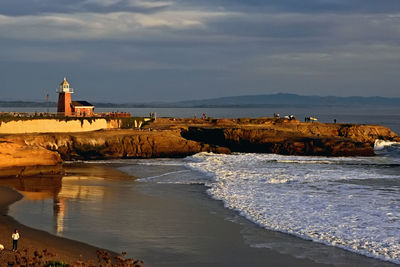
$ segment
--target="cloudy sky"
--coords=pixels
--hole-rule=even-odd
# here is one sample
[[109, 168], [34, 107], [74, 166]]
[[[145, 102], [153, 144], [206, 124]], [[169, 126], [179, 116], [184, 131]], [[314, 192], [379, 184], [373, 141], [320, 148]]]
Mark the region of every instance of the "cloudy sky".
[[351, 95], [400, 97], [400, 0], [121, 0], [0, 0], [0, 99], [43, 100], [48, 92], [54, 101], [56, 97], [55, 89], [65, 75], [75, 89], [74, 99], [85, 99], [89, 101], [134, 102], [168, 101], [252, 94], [266, 94], [282, 92], [310, 95], [328, 95], [347, 96]]

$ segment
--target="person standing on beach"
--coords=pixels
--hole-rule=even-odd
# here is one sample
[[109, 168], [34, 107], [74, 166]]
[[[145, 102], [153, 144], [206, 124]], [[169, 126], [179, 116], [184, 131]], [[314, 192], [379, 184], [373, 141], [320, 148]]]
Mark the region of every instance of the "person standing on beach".
[[13, 247], [13, 251], [17, 251], [18, 241], [20, 237], [19, 232], [18, 234], [18, 229], [15, 229], [12, 235]]

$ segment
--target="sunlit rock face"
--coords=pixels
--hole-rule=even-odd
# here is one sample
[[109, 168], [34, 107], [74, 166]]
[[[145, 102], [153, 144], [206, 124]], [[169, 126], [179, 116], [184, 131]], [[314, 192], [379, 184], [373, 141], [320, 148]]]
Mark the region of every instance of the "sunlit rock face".
[[398, 135], [386, 127], [375, 125], [328, 124], [318, 123], [301, 123], [297, 120], [287, 121], [279, 119], [275, 120], [265, 120], [259, 119], [255, 123], [247, 122], [243, 123], [239, 121], [236, 125], [229, 121], [225, 120], [221, 121], [217, 120], [214, 127], [198, 126], [191, 126], [182, 132], [183, 136], [188, 139], [226, 147], [235, 152], [272, 153], [290, 155], [309, 155], [340, 156], [374, 156], [374, 142], [378, 139], [395, 141], [400, 140]]
[[17, 176], [30, 175], [44, 173], [57, 173], [61, 171], [61, 165], [62, 161], [60, 156], [58, 153], [51, 151], [39, 146], [30, 146], [19, 140], [10, 140], [2, 138], [0, 140], [0, 176]]
[[39, 146], [55, 152], [59, 153], [64, 160], [89, 159], [135, 158], [170, 157], [183, 157], [201, 152], [230, 153], [229, 149], [208, 144], [185, 139], [181, 135], [180, 130], [146, 131], [124, 130], [118, 130], [116, 131], [99, 131], [87, 133], [78, 133], [32, 134], [9, 136], [8, 138], [17, 142], [23, 142], [33, 146]]
[[141, 130], [106, 130], [90, 132], [72, 133], [50, 133], [42, 134], [36, 133], [4, 136], [0, 144], [0, 168], [17, 167], [26, 175], [29, 171], [38, 173], [42, 172], [40, 166], [59, 166], [62, 160], [77, 160], [131, 158], [184, 157], [201, 152], [226, 153], [237, 152], [272, 153], [290, 155], [339, 156], [374, 156], [374, 144], [376, 140], [395, 141], [400, 141], [399, 136], [386, 127], [375, 125], [304, 123], [294, 120], [268, 118], [260, 119], [209, 119], [205, 120], [197, 119], [161, 119], [147, 125]]

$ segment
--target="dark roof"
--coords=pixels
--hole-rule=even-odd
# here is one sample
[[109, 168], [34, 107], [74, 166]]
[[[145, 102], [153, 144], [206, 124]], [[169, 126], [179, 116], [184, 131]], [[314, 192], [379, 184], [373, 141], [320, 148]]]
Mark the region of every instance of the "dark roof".
[[92, 107], [93, 105], [86, 101], [72, 101], [71, 105], [75, 107], [79, 106], [83, 106]]

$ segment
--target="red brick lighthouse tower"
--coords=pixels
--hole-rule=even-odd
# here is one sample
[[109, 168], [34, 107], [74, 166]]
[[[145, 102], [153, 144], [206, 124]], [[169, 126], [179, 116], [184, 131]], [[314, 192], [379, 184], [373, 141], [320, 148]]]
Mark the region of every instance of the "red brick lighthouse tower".
[[70, 88], [70, 84], [67, 81], [65, 77], [63, 81], [57, 90], [58, 94], [59, 92], [58, 107], [57, 112], [59, 115], [72, 116], [71, 99], [71, 95], [73, 92], [73, 88]]

